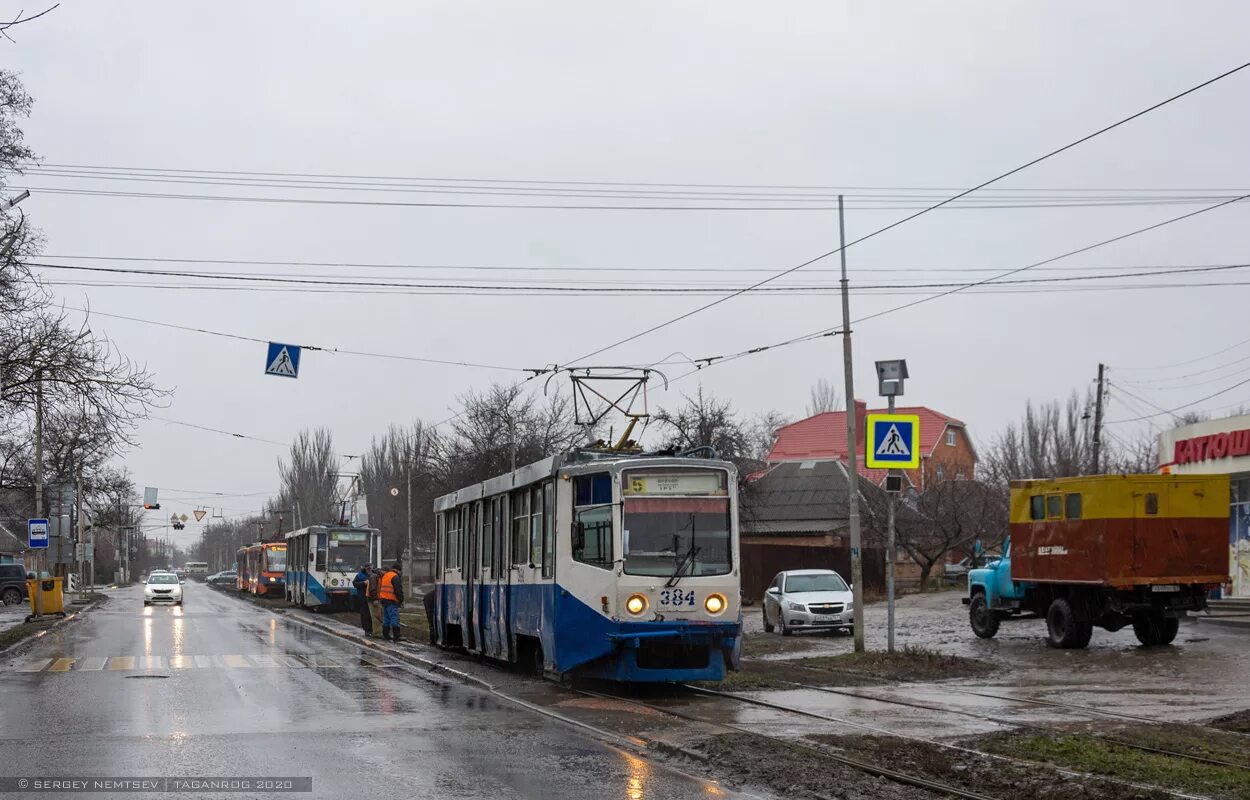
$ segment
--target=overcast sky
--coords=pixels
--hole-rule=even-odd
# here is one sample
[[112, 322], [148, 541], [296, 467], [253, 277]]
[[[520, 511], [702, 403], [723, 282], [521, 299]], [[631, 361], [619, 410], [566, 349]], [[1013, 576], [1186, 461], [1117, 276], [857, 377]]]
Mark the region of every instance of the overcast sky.
[[[863, 209], [870, 187], [968, 187], [1249, 60], [1250, 4], [1233, 2], [684, 2], [138, 2], [69, 0], [0, 47], [37, 102], [26, 139], [48, 164], [163, 169], [529, 181], [565, 181], [842, 187], [848, 196], [847, 235], [854, 239], [911, 212]], [[682, 281], [742, 286], [837, 247], [836, 212], [820, 210], [585, 210], [268, 203], [40, 193], [22, 207], [47, 236], [46, 263], [406, 280], [665, 286]], [[1181, 369], [1128, 372], [1203, 357], [1245, 339], [1245, 286], [958, 295], [865, 322], [855, 329], [857, 395], [874, 399], [873, 359], [906, 357], [912, 374], [905, 399], [966, 420], [975, 439], [986, 440], [1034, 401], [1088, 388], [1100, 360], [1113, 366], [1110, 420], [1152, 411], [1113, 383], [1169, 409], [1237, 383], [1236, 367], [1173, 380], [1247, 355], [1245, 346]], [[526, 367], [562, 363], [715, 299], [707, 296], [557, 297], [225, 291], [56, 285], [66, 305], [252, 337], [342, 349]], [[358, 454], [388, 423], [445, 419], [462, 391], [518, 374], [306, 351], [298, 381], [264, 376], [264, 345], [97, 316], [90, 323], [177, 391], [162, 418], [285, 442], [305, 426], [330, 426], [341, 454]], [[1250, 190], [1245, 134], [1250, 117], [1249, 69], [1001, 183], [1001, 190]], [[865, 285], [973, 280], [1025, 265], [1199, 208], [1193, 205], [940, 210], [848, 250], [853, 282]], [[227, 515], [255, 510], [277, 487], [279, 447], [151, 420], [138, 432], [143, 445], [124, 459], [139, 485], [161, 486], [164, 508], [224, 507]], [[729, 353], [837, 325], [841, 310], [834, 294], [742, 296], [597, 357], [596, 364], [649, 364], [677, 351], [696, 357]], [[735, 360], [651, 393], [653, 404], [670, 405], [702, 384], [748, 414], [771, 408], [798, 417], [817, 378], [842, 381], [840, 341], [832, 338]], [[1245, 263], [1246, 208], [1236, 205], [1055, 264], [1019, 278], [1089, 275], [1074, 269]], [[146, 183], [30, 174], [14, 186], [352, 201], [630, 205], [639, 201]], [[354, 264], [595, 268], [586, 272], [484, 271], [86, 261], [79, 256], [336, 262]], [[852, 299], [854, 317], [865, 316], [919, 297], [862, 293]], [[148, 277], [48, 270], [49, 281], [161, 283]], [[836, 285], [836, 257], [778, 283]], [[1237, 282], [1245, 271], [1171, 275], [1143, 283]], [[1250, 400], [1249, 385], [1197, 406], [1217, 410]], [[727, 270], [697, 273], [636, 272], [639, 268]]]

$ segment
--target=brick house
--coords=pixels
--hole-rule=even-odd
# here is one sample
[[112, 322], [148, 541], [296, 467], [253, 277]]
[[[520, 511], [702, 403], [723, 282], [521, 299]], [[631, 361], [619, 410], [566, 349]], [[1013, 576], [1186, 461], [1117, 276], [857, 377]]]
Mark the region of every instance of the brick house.
[[[973, 478], [977, 457], [964, 422], [924, 406], [896, 407], [895, 414], [916, 414], [920, 419], [920, 438], [921, 464], [918, 469], [905, 471], [906, 478], [917, 491], [922, 491], [936, 480]], [[847, 420], [845, 411], [823, 412], [777, 429], [775, 441], [766, 460], [770, 465], [788, 462], [847, 458]], [[856, 399], [854, 406], [860, 454], [860, 475], [879, 487], [887, 474], [886, 470], [863, 468], [863, 436], [866, 429], [865, 420], [868, 413], [887, 413], [886, 409], [868, 409], [866, 403]]]

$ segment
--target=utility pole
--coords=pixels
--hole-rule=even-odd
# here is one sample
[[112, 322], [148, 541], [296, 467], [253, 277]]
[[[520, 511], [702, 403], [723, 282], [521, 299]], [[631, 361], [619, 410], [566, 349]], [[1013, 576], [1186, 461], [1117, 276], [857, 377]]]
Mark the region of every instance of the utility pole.
[[[43, 404], [42, 371], [37, 369], [36, 376], [35, 442], [35, 518], [43, 519], [43, 487], [42, 466], [43, 454], [42, 431]], [[37, 554], [34, 565], [36, 581], [40, 580], [46, 564], [46, 547]], [[37, 585], [35, 593], [34, 615], [37, 619], [42, 613], [42, 593]], [[57, 528], [59, 534], [64, 535], [64, 531], [60, 529], [60, 521], [58, 517]], [[62, 540], [58, 537], [58, 543]]]
[[859, 515], [857, 479], [858, 475], [857, 458], [857, 440], [850, 317], [849, 290], [845, 249], [846, 244], [843, 195], [838, 195], [838, 214], [840, 241], [843, 354], [846, 404], [848, 463], [848, 521], [850, 531], [854, 634], [854, 651], [864, 652], [863, 581], [860, 520]]
[[406, 566], [407, 584], [407, 597], [412, 599], [414, 578], [413, 571], [413, 537], [412, 498], [411, 461], [405, 467], [406, 477], [407, 527], [407, 562]]
[[86, 581], [86, 547], [84, 539], [82, 499], [82, 471], [83, 453], [81, 449], [75, 449], [74, 454], [75, 458], [76, 492], [75, 502], [76, 508], [76, 549], [81, 548], [81, 557], [79, 561], [79, 568], [80, 598], [85, 601]]
[[1098, 363], [1097, 391], [1095, 401], [1095, 415], [1092, 441], [1093, 453], [1093, 473], [1098, 475], [1102, 472], [1100, 459], [1101, 445], [1101, 431], [1103, 419], [1103, 408], [1105, 364]]

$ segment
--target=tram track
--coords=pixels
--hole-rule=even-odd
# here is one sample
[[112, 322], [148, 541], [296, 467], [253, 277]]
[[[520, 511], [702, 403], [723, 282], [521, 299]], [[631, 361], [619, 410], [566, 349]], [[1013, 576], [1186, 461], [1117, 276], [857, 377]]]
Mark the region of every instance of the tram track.
[[[721, 698], [795, 715], [837, 724], [883, 737], [906, 740], [958, 753], [964, 756], [973, 756], [1011, 764], [1029, 770], [1048, 770], [1070, 778], [1100, 781], [1142, 791], [1153, 791], [1184, 800], [1208, 800], [1203, 796], [1070, 769], [912, 735], [904, 734], [838, 717], [737, 694], [683, 684], [684, 689], [697, 694]], [[760, 737], [817, 754], [867, 774], [952, 797], [974, 800], [999, 800], [993, 796], [932, 780], [923, 776], [867, 762], [814, 743], [772, 735], [739, 724], [712, 719], [662, 705], [619, 695], [574, 688], [576, 694], [626, 703], [681, 719], [751, 736]]]
[[[1048, 733], [1053, 733], [1054, 729], [1049, 726], [1026, 722], [1001, 720], [992, 716], [963, 709], [955, 709], [916, 701], [887, 698], [840, 689], [789, 682], [784, 682], [793, 688], [839, 695], [883, 704], [903, 706], [933, 712], [962, 716], [999, 725]], [[1250, 771], [1250, 763], [1240, 763], [1161, 748], [1130, 741], [1097, 731], [1094, 736], [1108, 743], [1133, 750], [1176, 758], [1208, 765]], [[1031, 700], [977, 692], [951, 689], [961, 694], [1027, 702]], [[1038, 701], [1046, 705], [1082, 710], [1082, 707], [1066, 704]], [[1088, 712], [1097, 712], [1095, 708]]]

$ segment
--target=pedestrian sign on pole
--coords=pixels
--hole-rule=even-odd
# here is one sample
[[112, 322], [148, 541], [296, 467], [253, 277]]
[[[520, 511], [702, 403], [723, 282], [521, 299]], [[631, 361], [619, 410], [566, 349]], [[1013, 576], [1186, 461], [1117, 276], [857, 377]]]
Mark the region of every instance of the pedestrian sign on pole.
[[28, 519], [28, 546], [32, 549], [46, 549], [49, 545], [49, 521], [46, 519]]
[[284, 377], [297, 378], [298, 374], [301, 349], [299, 346], [270, 342], [267, 350], [265, 374]]
[[920, 464], [920, 449], [919, 445], [920, 423], [918, 415], [900, 414], [868, 414], [866, 421], [866, 467], [878, 469], [917, 469]]

